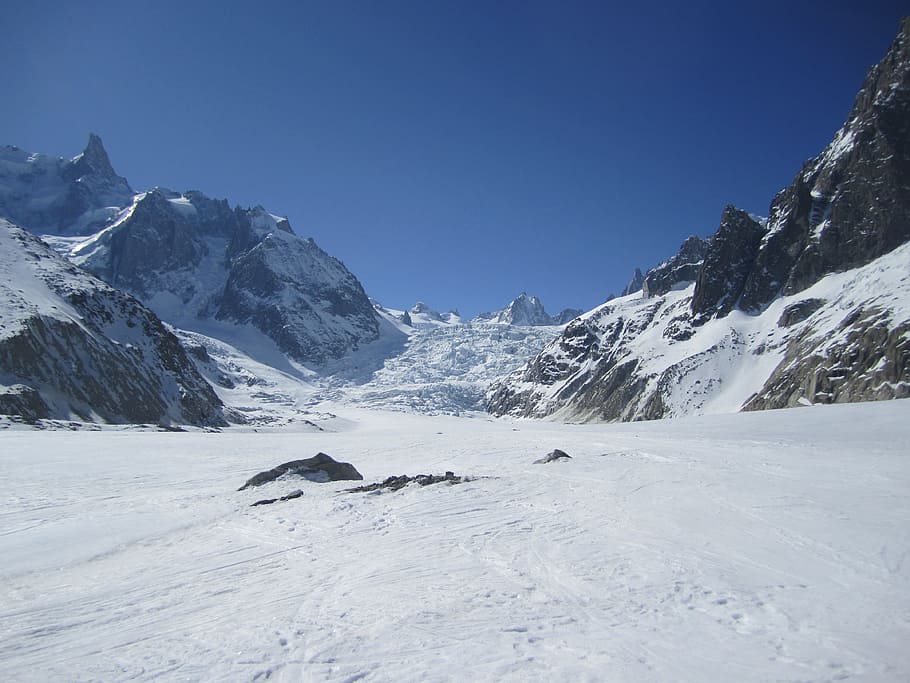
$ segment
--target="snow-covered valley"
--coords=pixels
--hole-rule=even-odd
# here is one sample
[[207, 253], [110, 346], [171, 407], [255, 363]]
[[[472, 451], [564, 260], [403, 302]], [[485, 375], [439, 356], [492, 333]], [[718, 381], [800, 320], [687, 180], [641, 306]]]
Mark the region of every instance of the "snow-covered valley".
[[[324, 431], [160, 433], [114, 428], [93, 432], [2, 430], [0, 679], [20, 681], [75, 680], [476, 680], [749, 681], [908, 680], [910, 664], [905, 645], [910, 637], [910, 455], [910, 401], [896, 401], [610, 425], [578, 425], [341, 409]], [[350, 484], [282, 480], [240, 493], [236, 489], [255, 472], [321, 451], [353, 463], [370, 483], [391, 475], [453, 471], [474, 480], [370, 494], [342, 493]], [[302, 487], [302, 498], [251, 508], [254, 501], [286, 494]], [[573, 459], [531, 464], [554, 447], [567, 451]]]

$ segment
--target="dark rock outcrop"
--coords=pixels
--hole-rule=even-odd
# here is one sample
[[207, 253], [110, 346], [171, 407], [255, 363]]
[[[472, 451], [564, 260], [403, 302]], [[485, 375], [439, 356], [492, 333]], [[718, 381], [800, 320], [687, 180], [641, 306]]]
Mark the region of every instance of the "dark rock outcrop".
[[757, 311], [780, 294], [794, 294], [810, 286], [826, 274], [855, 268], [889, 252], [910, 239], [910, 121], [910, 20], [909, 16], [902, 21], [901, 30], [884, 59], [869, 72], [845, 124], [822, 154], [806, 163], [792, 183], [775, 198], [771, 209], [768, 234], [758, 253], [740, 303], [744, 310]]
[[777, 322], [778, 327], [788, 327], [806, 320], [816, 311], [826, 304], [825, 299], [810, 298], [788, 305], [784, 310]]
[[115, 173], [100, 138], [92, 133], [84, 151], [72, 159], [64, 159], [29, 153], [12, 146], [3, 147], [0, 151], [0, 215], [38, 234], [89, 234], [107, 225], [116, 216], [118, 209], [128, 206], [134, 193], [126, 180]]
[[342, 356], [364, 344], [379, 337], [379, 326], [374, 310], [359, 281], [341, 263], [324, 252], [311, 240], [302, 240], [284, 233], [273, 233], [266, 236], [256, 246], [234, 259], [215, 312], [215, 318], [240, 323], [250, 323], [275, 341], [282, 350], [294, 358], [304, 362], [322, 363]]
[[419, 474], [415, 476], [402, 475], [389, 477], [380, 482], [362, 486], [346, 489], [346, 492], [372, 492], [384, 489], [395, 491], [399, 490], [415, 482], [418, 486], [426, 486], [441, 483], [446, 483], [452, 485], [471, 480], [465, 477], [457, 476], [452, 471], [448, 471], [443, 475], [431, 475]]
[[708, 248], [708, 241], [696, 236], [691, 236], [684, 241], [676, 255], [649, 271], [645, 276], [642, 286], [643, 296], [649, 298], [662, 295], [682, 285], [691, 283], [696, 280]]
[[746, 213], [732, 206], [727, 206], [723, 211], [720, 226], [710, 242], [697, 276], [691, 307], [695, 316], [713, 316], [722, 317], [728, 314], [738, 302], [751, 269], [765, 231], [763, 227]]
[[639, 268], [635, 268], [633, 276], [621, 293], [620, 296], [626, 296], [641, 291], [644, 284], [644, 276]]
[[269, 470], [258, 473], [247, 481], [239, 490], [260, 486], [273, 481], [287, 474], [299, 476], [309, 480], [319, 482], [345, 480], [363, 480], [362, 476], [351, 463], [343, 462], [338, 462], [325, 453], [320, 452], [315, 457], [287, 462]]
[[743, 410], [776, 409], [808, 404], [842, 403], [869, 400], [884, 400], [910, 397], [910, 321], [895, 322], [886, 310], [860, 308], [850, 312], [841, 322], [835, 342], [820, 345], [815, 331], [809, 328], [789, 342], [784, 359], [765, 383], [764, 387], [743, 406]]
[[51, 415], [50, 410], [38, 391], [32, 387], [21, 384], [15, 384], [9, 387], [0, 387], [0, 415], [18, 416], [27, 422], [32, 423], [40, 419], [48, 419]]
[[278, 502], [283, 502], [299, 498], [303, 496], [303, 490], [298, 489], [278, 498], [265, 499], [259, 500], [251, 504], [252, 507], [272, 504]]
[[533, 464], [544, 464], [556, 461], [562, 459], [571, 459], [571, 456], [559, 449], [555, 449], [542, 458], [535, 460]]
[[[0, 219], [0, 302], [7, 313], [0, 322], [0, 375], [10, 384], [20, 384], [23, 388], [7, 396], [0, 404], [27, 419], [50, 418], [117, 423], [188, 424], [203, 426], [226, 426], [221, 403], [210, 386], [199, 374], [174, 335], [152, 313], [133, 298], [113, 288], [66, 261], [37, 238]], [[30, 299], [24, 292], [44, 292], [39, 299]]]
[[[675, 256], [647, 273], [643, 287], [644, 301], [609, 302], [584, 317], [519, 370], [492, 385], [487, 394], [487, 408], [495, 414], [541, 417], [555, 414], [579, 420], [651, 419], [740, 406], [749, 409], [785, 407], [809, 403], [888, 399], [909, 395], [906, 332], [910, 324], [905, 304], [910, 293], [906, 270], [910, 237], [910, 19], [905, 19], [887, 55], [869, 74], [848, 119], [825, 150], [802, 168], [791, 185], [775, 197], [766, 225], [731, 207], [725, 209], [718, 232], [708, 241], [690, 237]], [[820, 285], [817, 293], [796, 296], [834, 273], [845, 273]], [[773, 304], [781, 296], [794, 298], [781, 309]], [[751, 317], [729, 315], [737, 308]], [[845, 309], [855, 311], [837, 324]]]

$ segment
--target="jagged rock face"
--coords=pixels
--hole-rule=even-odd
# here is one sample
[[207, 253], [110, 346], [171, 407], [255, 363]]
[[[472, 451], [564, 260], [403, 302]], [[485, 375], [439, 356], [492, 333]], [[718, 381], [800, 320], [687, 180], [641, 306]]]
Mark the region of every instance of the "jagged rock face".
[[642, 290], [644, 283], [644, 276], [639, 268], [635, 268], [633, 277], [622, 291], [620, 296], [626, 296]]
[[552, 324], [552, 318], [545, 310], [543, 305], [537, 297], [523, 293], [510, 303], [508, 307], [500, 313], [494, 321], [499, 323], [530, 326]]
[[378, 338], [379, 330], [373, 307], [358, 281], [341, 263], [324, 252], [311, 240], [303, 240], [284, 232], [275, 232], [268, 235], [254, 247], [234, 260], [215, 317], [240, 323], [251, 323], [274, 340], [282, 350], [298, 360], [320, 363], [343, 355], [361, 344]]
[[[37, 233], [80, 234], [105, 228], [69, 253], [73, 262], [115, 286], [137, 297], [164, 320], [192, 329], [200, 322], [211, 318], [252, 324], [296, 360], [310, 364], [336, 358], [379, 337], [379, 324], [360, 285], [342, 264], [292, 232], [287, 219], [269, 214], [261, 207], [232, 209], [225, 200], [211, 199], [196, 191], [180, 193], [161, 188], [135, 195], [124, 179], [116, 175], [98, 136], [91, 135], [85, 152], [71, 160], [53, 159], [6, 147], [0, 154], [0, 215], [22, 216], [26, 228]], [[286, 255], [263, 242], [272, 234], [288, 249]]]
[[99, 136], [92, 134], [83, 153], [71, 159], [54, 158], [38, 154], [32, 154], [11, 146], [0, 147], [0, 215], [39, 234], [90, 234], [111, 222], [121, 208], [129, 205], [134, 193], [125, 179], [115, 174]]
[[360, 283], [343, 265], [309, 241], [295, 236], [286, 219], [271, 215], [259, 206], [252, 209], [230, 208], [225, 200], [213, 200], [198, 192], [177, 193], [159, 188], [139, 196], [111, 228], [73, 253], [74, 262], [141, 299], [166, 320], [191, 329], [196, 321], [210, 318], [252, 325], [276, 342], [279, 348], [300, 362], [319, 363], [340, 356], [378, 337], [378, 322]]
[[185, 354], [178, 341], [153, 314], [133, 299], [77, 268], [27, 232], [0, 219], [0, 309], [3, 313], [0, 329], [0, 383], [5, 387], [0, 409], [29, 419], [52, 418], [123, 423], [189, 424], [204, 426], [224, 426], [221, 402]]
[[826, 274], [861, 266], [892, 250], [910, 238], [910, 109], [910, 21], [903, 19], [900, 33], [885, 58], [871, 70], [857, 97], [847, 121], [824, 152], [803, 167], [790, 186], [775, 198], [770, 214], [768, 230], [743, 293], [742, 308], [751, 311], [758, 310], [780, 293], [791, 294], [805, 289]]
[[764, 227], [754, 220], [747, 213], [728, 205], [723, 211], [720, 226], [710, 242], [697, 277], [692, 303], [692, 311], [696, 316], [715, 315], [719, 317], [728, 314], [737, 303], [750, 272], [762, 238], [765, 232]]
[[551, 317], [553, 324], [558, 325], [563, 325], [572, 321], [583, 313], [582, 309], [566, 308], [559, 313]]
[[567, 324], [583, 312], [579, 310], [568, 308], [555, 315], [548, 314], [540, 300], [535, 296], [531, 296], [523, 292], [504, 309], [496, 312], [479, 314], [474, 320], [478, 322], [523, 326], [550, 326]]
[[694, 326], [691, 310], [695, 286], [649, 299], [629, 297], [608, 303], [569, 325], [561, 336], [519, 370], [493, 384], [486, 395], [490, 413], [523, 417], [557, 416], [573, 420], [620, 421], [652, 419], [744, 409], [778, 408], [805, 404], [910, 397], [910, 270], [910, 242], [861, 268], [828, 276], [803, 292], [779, 298], [759, 314], [711, 317]]
[[[539, 417], [556, 414], [573, 419], [614, 420], [649, 419], [697, 413], [785, 407], [807, 404], [910, 397], [910, 270], [910, 76], [910, 18], [884, 60], [872, 70], [844, 127], [820, 156], [806, 164], [791, 185], [776, 196], [766, 226], [731, 206], [725, 209], [718, 232], [707, 242], [690, 237], [677, 255], [646, 274], [643, 298], [606, 304], [569, 326], [563, 335], [520, 370], [494, 384], [488, 393], [488, 408], [492, 413]], [[737, 306], [751, 315], [734, 314]]]
[[672, 290], [696, 280], [708, 247], [708, 241], [695, 236], [689, 236], [681, 246], [678, 254], [647, 272], [642, 285], [643, 296], [646, 298], [663, 295]]
[[820, 346], [813, 330], [807, 329], [789, 342], [784, 359], [768, 379], [760, 391], [744, 405], [743, 410], [771, 409], [793, 407], [806, 403], [840, 403], [867, 400], [881, 400], [910, 397], [910, 321], [894, 322], [892, 312], [875, 307], [865, 308], [860, 306], [849, 313], [838, 326], [835, 338]]

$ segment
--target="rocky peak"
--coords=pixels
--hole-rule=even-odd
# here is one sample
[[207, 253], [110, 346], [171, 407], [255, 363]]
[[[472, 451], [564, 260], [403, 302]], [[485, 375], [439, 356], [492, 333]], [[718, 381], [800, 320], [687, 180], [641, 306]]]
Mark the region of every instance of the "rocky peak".
[[36, 234], [89, 234], [110, 224], [116, 217], [120, 210], [130, 205], [134, 193], [125, 179], [116, 174], [99, 137], [92, 133], [84, 151], [72, 159], [64, 159], [41, 154], [32, 154], [10, 146], [4, 147], [0, 153], [0, 214]]
[[73, 158], [72, 174], [76, 177], [94, 175], [114, 179], [118, 178], [100, 137], [94, 133], [90, 133], [87, 145], [81, 154]]
[[490, 322], [500, 324], [523, 326], [548, 326], [565, 324], [579, 315], [582, 311], [567, 308], [554, 317], [548, 314], [540, 300], [535, 296], [523, 292], [503, 310], [479, 314], [474, 320], [481, 322]]
[[634, 273], [630, 281], [622, 291], [620, 296], [625, 296], [632, 294], [641, 290], [644, 283], [644, 276], [639, 268], [635, 268]]
[[509, 324], [530, 326], [551, 324], [552, 320], [540, 301], [536, 296], [531, 296], [523, 291], [517, 298], [513, 300], [505, 310], [501, 312], [496, 321]]
[[729, 204], [723, 211], [719, 228], [711, 240], [698, 273], [691, 306], [692, 312], [698, 316], [724, 316], [736, 306], [752, 267], [765, 229], [745, 212]]
[[696, 280], [710, 241], [695, 236], [691, 236], [682, 243], [677, 254], [651, 270], [645, 275], [642, 287], [643, 294], [645, 298], [660, 296], [685, 283], [689, 283]]
[[767, 236], [763, 239], [752, 273], [745, 284], [741, 305], [745, 310], [757, 311], [780, 294], [794, 294], [812, 285], [825, 275], [861, 266], [889, 252], [910, 238], [910, 185], [906, 180], [910, 175], [910, 19], [904, 19], [899, 34], [880, 63], [871, 69], [856, 99], [847, 121], [821, 155], [805, 164], [791, 184], [774, 198], [769, 218]]

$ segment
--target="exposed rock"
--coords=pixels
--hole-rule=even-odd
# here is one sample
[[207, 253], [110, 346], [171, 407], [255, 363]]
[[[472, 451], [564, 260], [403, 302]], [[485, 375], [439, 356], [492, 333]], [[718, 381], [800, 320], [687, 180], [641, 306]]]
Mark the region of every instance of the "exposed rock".
[[32, 387], [21, 384], [15, 384], [8, 387], [0, 387], [0, 414], [20, 417], [27, 422], [33, 422], [40, 419], [50, 418], [50, 410], [38, 391]]
[[265, 499], [259, 500], [251, 504], [251, 506], [258, 506], [272, 504], [276, 502], [282, 502], [302, 497], [303, 495], [303, 490], [297, 489], [284, 496], [277, 498]]
[[760, 391], [745, 404], [744, 410], [773, 409], [820, 403], [839, 403], [868, 400], [883, 400], [910, 397], [910, 320], [895, 324], [887, 311], [859, 308], [846, 315], [835, 339], [821, 341], [811, 327], [792, 340], [787, 347], [786, 355]]
[[884, 59], [870, 71], [856, 99], [847, 121], [822, 154], [806, 163], [789, 187], [779, 193], [772, 204], [768, 234], [763, 242], [744, 290], [741, 304], [744, 310], [756, 311], [780, 294], [794, 294], [810, 286], [829, 273], [842, 271], [866, 264], [910, 239], [910, 111], [910, 18], [904, 18], [901, 30]]
[[696, 280], [708, 247], [708, 241], [695, 236], [691, 236], [684, 241], [676, 255], [649, 271], [645, 276], [642, 286], [643, 296], [649, 298], [662, 295], [672, 290], [688, 284]]
[[287, 474], [300, 476], [311, 481], [323, 482], [328, 481], [351, 480], [363, 480], [362, 476], [351, 463], [336, 461], [327, 454], [320, 452], [314, 457], [284, 463], [270, 470], [261, 472], [252, 477], [238, 490], [242, 491], [248, 488], [259, 486], [277, 479]]
[[574, 320], [584, 312], [580, 309], [571, 308], [567, 308], [552, 317], [552, 322], [556, 325], [564, 325]]
[[190, 424], [201, 426], [226, 426], [221, 402], [187, 356], [174, 335], [149, 310], [133, 299], [69, 263], [37, 238], [0, 219], [0, 308], [6, 312], [0, 320], [0, 374], [6, 378], [5, 383], [29, 387], [4, 401], [7, 408], [19, 407], [23, 416], [117, 423]]
[[413, 477], [406, 475], [388, 477], [384, 481], [354, 488], [346, 489], [346, 492], [371, 492], [385, 489], [396, 491], [412, 483], [416, 483], [420, 486], [424, 486], [441, 483], [456, 484], [471, 480], [468, 478], [454, 475], [452, 471], [448, 471], [443, 475], [431, 475], [419, 474]]
[[113, 220], [120, 209], [129, 205], [133, 192], [126, 180], [115, 173], [100, 138], [92, 133], [84, 151], [72, 159], [55, 158], [40, 154], [33, 154], [11, 146], [0, 147], [0, 215], [38, 234], [88, 234], [102, 228]]
[[[112, 285], [134, 295], [172, 325], [189, 327], [211, 318], [253, 326], [275, 342], [281, 350], [299, 362], [321, 365], [379, 338], [379, 324], [360, 283], [341, 263], [321, 250], [311, 241], [295, 236], [286, 218], [269, 214], [263, 207], [231, 208], [226, 200], [211, 199], [196, 190], [179, 193], [159, 187], [136, 195], [124, 179], [116, 175], [99, 137], [92, 135], [84, 152], [71, 160], [55, 159], [9, 147], [0, 148], [0, 215], [16, 219], [27, 230], [40, 234], [98, 234], [68, 253], [74, 262]], [[70, 248], [60, 241], [60, 250]]]
[[378, 338], [379, 328], [375, 313], [360, 283], [341, 263], [324, 252], [311, 240], [301, 240], [285, 233], [271, 233], [246, 253], [234, 259], [215, 314], [216, 319], [251, 324], [273, 339], [282, 350], [297, 360], [319, 364], [342, 356], [363, 344]]
[[[792, 184], [776, 196], [766, 223], [728, 206], [716, 234], [708, 241], [690, 237], [675, 256], [647, 273], [643, 287], [644, 300], [609, 302], [567, 327], [565, 333], [519, 370], [493, 384], [487, 394], [488, 411], [532, 418], [555, 415], [572, 420], [623, 420], [650, 419], [730, 409], [731, 403], [750, 409], [785, 407], [808, 403], [887, 399], [908, 395], [905, 331], [910, 325], [906, 271], [910, 233], [910, 17], [886, 56], [869, 74], [847, 121], [824, 152], [803, 167]], [[797, 295], [830, 275], [817, 294]], [[781, 296], [792, 297], [781, 313], [774, 303]], [[836, 322], [847, 308], [855, 311], [837, 327]], [[750, 317], [728, 315], [738, 307]]]
[[788, 305], [784, 310], [777, 323], [779, 327], [789, 327], [795, 324], [802, 322], [807, 319], [816, 311], [826, 304], [825, 299], [810, 298]]
[[556, 461], [560, 459], [571, 459], [571, 456], [559, 449], [555, 449], [547, 455], [537, 460], [535, 460], [533, 464], [544, 464]]
[[635, 268], [633, 277], [622, 291], [620, 296], [626, 296], [642, 290], [644, 283], [644, 276], [639, 268]]
[[692, 312], [697, 316], [725, 316], [734, 308], [740, 297], [758, 251], [765, 229], [745, 212], [728, 205], [723, 212], [719, 228], [711, 240], [698, 273], [692, 303]]

